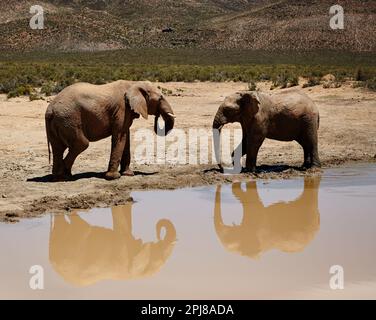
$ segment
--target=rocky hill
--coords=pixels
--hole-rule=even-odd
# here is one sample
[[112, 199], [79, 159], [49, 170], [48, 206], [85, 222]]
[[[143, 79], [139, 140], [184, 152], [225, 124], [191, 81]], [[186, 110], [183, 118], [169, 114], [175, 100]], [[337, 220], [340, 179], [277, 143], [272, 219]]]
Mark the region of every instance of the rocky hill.
[[101, 50], [131, 48], [180, 48], [184, 47], [214, 49], [251, 49], [275, 51], [332, 50], [360, 52], [376, 52], [376, 0], [349, 0], [337, 1], [345, 10], [345, 30], [332, 30], [329, 26], [329, 8], [335, 1], [329, 0], [315, 0], [309, 1], [293, 0], [158, 0], [45, 0], [38, 2], [45, 10], [45, 30], [31, 30], [29, 26], [30, 14], [30, 6], [36, 4], [35, 0], [6, 0], [1, 9], [0, 16], [0, 50], [7, 51], [54, 50], [62, 51], [81, 50]]

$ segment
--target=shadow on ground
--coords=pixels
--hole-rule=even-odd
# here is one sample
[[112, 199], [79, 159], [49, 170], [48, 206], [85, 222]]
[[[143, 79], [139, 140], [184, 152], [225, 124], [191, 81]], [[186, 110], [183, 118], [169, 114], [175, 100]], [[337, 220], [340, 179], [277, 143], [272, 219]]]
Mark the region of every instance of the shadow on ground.
[[[105, 173], [103, 172], [97, 173], [99, 172], [88, 172], [84, 173], [81, 173], [73, 175], [69, 180], [66, 180], [67, 182], [72, 181], [76, 181], [80, 180], [96, 178], [97, 179], [105, 180]], [[52, 173], [44, 176], [31, 178], [27, 179], [27, 182], [31, 182], [50, 183], [56, 182], [58, 181], [54, 181]], [[149, 176], [157, 174], [159, 172], [150, 172], [134, 171], [134, 175], [137, 176]]]
[[[290, 170], [302, 171], [306, 171], [306, 169], [302, 167], [293, 166], [285, 165], [261, 165], [256, 168], [256, 172], [254, 172], [254, 174], [261, 173], [281, 173]], [[235, 172], [233, 168], [229, 167], [230, 168], [218, 168], [220, 167], [216, 168], [207, 169], [202, 172], [206, 173], [204, 174], [212, 172], [224, 173], [224, 170], [226, 170], [226, 173], [233, 174], [239, 174], [239, 172]], [[241, 173], [250, 173], [243, 168]]]

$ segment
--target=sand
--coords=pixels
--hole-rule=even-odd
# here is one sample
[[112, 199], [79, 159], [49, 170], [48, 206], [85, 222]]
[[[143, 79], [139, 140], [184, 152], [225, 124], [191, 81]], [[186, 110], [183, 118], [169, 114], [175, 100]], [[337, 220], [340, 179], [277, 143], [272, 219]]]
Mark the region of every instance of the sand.
[[[258, 158], [259, 172], [254, 174], [222, 175], [214, 163], [196, 165], [168, 163], [164, 165], [132, 163], [132, 169], [136, 171], [135, 177], [123, 177], [119, 180], [110, 182], [103, 179], [103, 173], [107, 168], [110, 151], [110, 140], [106, 139], [92, 144], [77, 160], [73, 168], [74, 181], [54, 183], [50, 182], [51, 166], [48, 161], [48, 155], [44, 121], [44, 114], [49, 102], [53, 97], [31, 102], [25, 97], [10, 99], [0, 95], [0, 221], [14, 222], [23, 217], [33, 217], [49, 212], [65, 212], [74, 209], [88, 209], [94, 207], [107, 207], [131, 201], [130, 192], [134, 190], [163, 189], [171, 189], [255, 179], [289, 178], [301, 175], [311, 175], [318, 174], [319, 170], [300, 171], [298, 167], [303, 163], [303, 151], [296, 142], [282, 142], [266, 140], [261, 149]], [[321, 86], [303, 89], [318, 105], [321, 117], [319, 136], [319, 151], [323, 168], [336, 166], [351, 162], [376, 162], [376, 93], [360, 88], [352, 88], [350, 82], [339, 88], [325, 89]], [[210, 130], [214, 115], [225, 96], [248, 88], [247, 83], [166, 83], [158, 85], [171, 91], [166, 95], [177, 116], [175, 128], [187, 131], [191, 128], [201, 128]], [[136, 120], [132, 128], [133, 135], [140, 128], [152, 129], [153, 117], [146, 121], [142, 119]], [[270, 84], [264, 83], [258, 85], [264, 91], [270, 92]], [[137, 145], [132, 143], [132, 153]]]

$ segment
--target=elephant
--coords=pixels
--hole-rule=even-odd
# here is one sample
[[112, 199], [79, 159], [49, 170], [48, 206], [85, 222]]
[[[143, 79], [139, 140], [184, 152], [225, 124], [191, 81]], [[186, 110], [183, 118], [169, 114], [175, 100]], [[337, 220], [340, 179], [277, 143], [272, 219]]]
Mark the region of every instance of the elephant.
[[[285, 91], [271, 95], [265, 93], [254, 91], [239, 93], [226, 97], [216, 113], [213, 123], [213, 128], [214, 132], [220, 132], [223, 126], [228, 123], [240, 122], [242, 128], [243, 134], [242, 142], [232, 154], [233, 162], [239, 162], [242, 156], [247, 155], [246, 160], [246, 167], [243, 171], [250, 172], [255, 172], [258, 152], [262, 144], [266, 138], [282, 141], [296, 141], [303, 147], [304, 153], [304, 159], [303, 168], [321, 167], [318, 150], [319, 111], [314, 102], [305, 94], [296, 90], [287, 90]], [[220, 155], [220, 144], [219, 139], [214, 139], [215, 143], [215, 153], [217, 162], [222, 170]], [[238, 159], [233, 155], [238, 154]]]
[[[94, 85], [87, 83], [77, 83], [62, 90], [49, 105], [46, 112], [45, 117], [49, 154], [51, 159], [51, 144], [53, 157], [53, 166], [52, 173], [55, 181], [69, 180], [72, 175], [71, 170], [74, 162], [80, 153], [86, 150], [91, 142], [97, 141], [111, 136], [112, 140], [111, 154], [108, 169], [104, 177], [108, 180], [118, 179], [122, 176], [130, 176], [134, 174], [129, 168], [131, 159], [130, 152], [130, 128], [134, 119], [141, 117], [147, 119], [149, 115], [155, 115], [154, 131], [161, 136], [167, 134], [173, 129], [175, 118], [172, 108], [162, 93], [149, 82], [135, 82], [121, 80], [103, 85]], [[165, 123], [165, 130], [160, 130], [158, 126], [158, 119], [161, 115]], [[65, 149], [69, 149], [68, 155], [64, 158]]]
[[[127, 280], [145, 278], [153, 275], [159, 271], [169, 258], [174, 248], [176, 241], [176, 231], [174, 226], [169, 220], [163, 219], [157, 222], [156, 229], [158, 242], [143, 243], [142, 239], [136, 239], [132, 234], [132, 204], [112, 208], [113, 229], [90, 225], [75, 212], [68, 216], [62, 215], [54, 216], [51, 226], [49, 246], [49, 259], [55, 271], [67, 282], [76, 286], [88, 286], [103, 280]], [[161, 240], [161, 233], [164, 228], [165, 236]]]
[[321, 177], [306, 177], [304, 181], [304, 190], [298, 199], [290, 202], [278, 202], [265, 208], [259, 197], [256, 182], [252, 181], [246, 183], [246, 191], [243, 191], [240, 183], [234, 183], [232, 186], [233, 195], [239, 200], [243, 207], [243, 217], [240, 225], [228, 226], [224, 224], [221, 213], [221, 186], [217, 187], [215, 202], [214, 219], [215, 230], [222, 244], [227, 250], [253, 259], [259, 258], [262, 253], [272, 249], [278, 249], [284, 252], [290, 253], [302, 251], [314, 238], [320, 227], [320, 215], [318, 207], [318, 191]]

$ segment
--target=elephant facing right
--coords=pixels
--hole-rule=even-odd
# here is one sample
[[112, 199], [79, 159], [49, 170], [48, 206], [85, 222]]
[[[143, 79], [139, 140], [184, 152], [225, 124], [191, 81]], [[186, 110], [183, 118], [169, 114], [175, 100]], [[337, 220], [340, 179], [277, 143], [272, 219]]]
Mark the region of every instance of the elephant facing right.
[[[234, 162], [239, 161], [242, 156], [247, 155], [246, 160], [246, 171], [255, 172], [256, 168], [257, 155], [262, 144], [266, 138], [282, 141], [297, 141], [302, 147], [304, 151], [304, 159], [303, 168], [321, 167], [319, 158], [318, 147], [319, 111], [315, 104], [308, 96], [301, 92], [294, 90], [287, 90], [279, 93], [271, 95], [259, 92], [250, 92], [238, 93], [227, 97], [218, 110], [213, 123], [213, 129], [221, 131], [224, 124], [238, 122], [242, 125], [243, 139], [241, 145], [234, 151], [233, 156]], [[219, 139], [215, 139], [215, 149], [217, 162], [222, 169], [219, 149], [220, 151]], [[238, 159], [234, 159], [234, 155], [238, 155]]]

